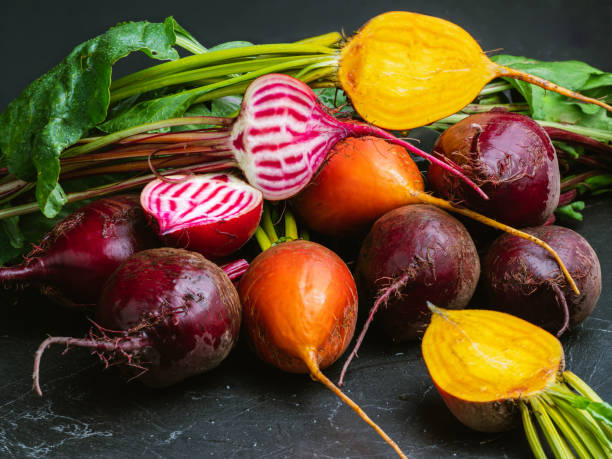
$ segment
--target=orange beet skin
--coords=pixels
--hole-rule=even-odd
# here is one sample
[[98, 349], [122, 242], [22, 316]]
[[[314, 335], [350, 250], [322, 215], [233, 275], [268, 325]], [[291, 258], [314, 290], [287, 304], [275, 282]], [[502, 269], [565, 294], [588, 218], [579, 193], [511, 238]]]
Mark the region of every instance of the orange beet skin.
[[391, 144], [380, 138], [367, 136], [358, 138], [350, 137], [337, 143], [331, 150], [327, 161], [321, 168], [308, 187], [301, 192], [294, 200], [296, 210], [309, 227], [324, 234], [337, 235], [360, 232], [385, 213], [403, 205], [419, 202], [419, 200], [411, 196], [407, 190], [424, 191], [424, 183], [417, 166], [403, 147]]
[[313, 352], [319, 367], [323, 369], [335, 362], [345, 350], [354, 334], [358, 303], [356, 287], [352, 275], [342, 260], [333, 252], [321, 245], [307, 241], [294, 241], [279, 244], [267, 250], [254, 259], [240, 283], [239, 292], [244, 310], [244, 328], [252, 347], [261, 359], [285, 371], [297, 373], [310, 373], [306, 364]]

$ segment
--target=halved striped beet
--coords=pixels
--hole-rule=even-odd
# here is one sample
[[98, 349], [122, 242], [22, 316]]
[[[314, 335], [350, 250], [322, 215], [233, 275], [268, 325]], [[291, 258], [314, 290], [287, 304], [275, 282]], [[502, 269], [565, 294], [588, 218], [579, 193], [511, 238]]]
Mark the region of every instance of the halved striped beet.
[[458, 169], [426, 153], [407, 142], [396, 138], [386, 131], [364, 123], [344, 122], [335, 118], [320, 104], [316, 95], [306, 84], [290, 76], [279, 74], [269, 74], [256, 79], [246, 91], [239, 116], [234, 123], [229, 140], [229, 147], [250, 184], [260, 190], [266, 200], [279, 200], [291, 198], [307, 185], [326, 158], [329, 151], [336, 142], [350, 136], [374, 135], [404, 147], [409, 151], [425, 158], [463, 179], [486, 199], [485, 194]]
[[223, 173], [213, 173], [193, 176], [178, 175], [170, 176], [168, 181], [160, 179], [150, 182], [141, 193], [141, 204], [158, 234], [169, 245], [198, 252], [208, 257], [217, 258], [231, 254], [247, 242], [255, 232], [262, 214], [263, 202], [262, 193], [231, 174]]

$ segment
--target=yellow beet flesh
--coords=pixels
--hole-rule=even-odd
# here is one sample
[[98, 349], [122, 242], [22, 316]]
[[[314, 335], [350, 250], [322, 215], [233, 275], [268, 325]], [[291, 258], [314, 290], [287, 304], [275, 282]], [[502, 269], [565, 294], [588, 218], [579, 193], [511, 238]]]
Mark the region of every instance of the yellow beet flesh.
[[371, 19], [341, 50], [338, 71], [338, 78], [356, 110], [367, 122], [386, 129], [404, 130], [426, 125], [457, 112], [471, 102], [488, 82], [497, 77], [516, 78], [581, 101], [598, 105], [612, 112], [612, 107], [603, 101], [587, 97], [530, 74], [496, 64], [490, 60], [470, 34], [457, 25], [442, 19], [410, 12], [395, 11], [382, 14]]
[[448, 397], [466, 402], [482, 403], [521, 399], [543, 391], [555, 383], [563, 364], [563, 349], [558, 339], [544, 330], [530, 323], [511, 315], [495, 311], [481, 310], [444, 310], [436, 308], [422, 342], [423, 357], [432, 378], [446, 402]]
[[341, 51], [338, 76], [342, 86], [349, 95], [356, 110], [366, 121], [386, 129], [407, 129], [428, 124], [455, 112], [471, 102], [485, 84], [496, 76], [496, 65], [489, 60], [475, 40], [464, 30], [458, 26], [442, 19], [409, 12], [390, 12], [378, 16], [369, 21]]

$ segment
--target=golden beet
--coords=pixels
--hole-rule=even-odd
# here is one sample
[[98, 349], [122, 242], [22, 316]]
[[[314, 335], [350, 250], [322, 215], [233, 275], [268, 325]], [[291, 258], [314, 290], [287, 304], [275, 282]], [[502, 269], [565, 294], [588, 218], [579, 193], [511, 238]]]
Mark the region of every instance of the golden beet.
[[432, 319], [422, 341], [423, 356], [432, 380], [450, 410], [465, 425], [479, 431], [492, 432], [506, 430], [522, 417], [528, 440], [536, 457], [545, 457], [532, 417], [536, 418], [541, 429], [556, 457], [588, 457], [612, 454], [611, 444], [608, 437], [612, 431], [607, 423], [591, 413], [604, 411], [609, 408], [587, 385], [571, 372], [563, 370], [564, 363], [562, 346], [558, 339], [543, 329], [512, 315], [489, 310], [444, 310], [431, 305]]
[[387, 129], [408, 129], [426, 125], [458, 111], [471, 102], [488, 82], [497, 77], [517, 78], [582, 101], [596, 104], [612, 111], [612, 107], [598, 100], [586, 97], [529, 74], [496, 64], [490, 60], [470, 34], [457, 25], [442, 19], [410, 12], [394, 11], [376, 16], [363, 26], [341, 51], [338, 75], [341, 85], [350, 97], [357, 112], [368, 122]]

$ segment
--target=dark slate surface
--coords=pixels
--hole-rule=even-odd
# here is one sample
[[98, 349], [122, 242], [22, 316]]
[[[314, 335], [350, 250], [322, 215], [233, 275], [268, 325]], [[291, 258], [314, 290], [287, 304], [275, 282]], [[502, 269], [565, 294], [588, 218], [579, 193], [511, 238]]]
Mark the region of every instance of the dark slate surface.
[[[115, 371], [101, 371], [101, 364], [85, 351], [75, 350], [62, 357], [60, 347], [46, 352], [42, 368], [44, 398], [38, 399], [30, 389], [33, 352], [46, 335], [82, 335], [89, 325], [82, 315], [55, 308], [31, 288], [18, 292], [0, 291], [4, 314], [0, 324], [0, 457], [159, 457], [394, 457], [390, 449], [348, 408], [324, 388], [304, 376], [283, 374], [260, 363], [242, 343], [218, 369], [162, 391], [148, 390], [135, 382], [126, 385]], [[314, 3], [260, 2], [244, 5], [234, 2], [101, 2], [14, 2], [1, 8], [0, 51], [3, 63], [0, 110], [32, 80], [60, 60], [72, 47], [121, 20], [147, 18], [156, 21], [171, 13], [206, 45], [241, 38], [260, 42], [290, 40], [341, 28], [349, 32], [378, 12], [394, 9], [412, 10], [448, 18], [468, 29], [487, 50], [504, 47], [506, 52], [546, 59], [579, 58], [610, 72], [611, 9], [605, 2], [545, 1], [502, 2], [330, 1]], [[463, 457], [520, 458], [530, 454], [520, 430], [503, 434], [481, 434], [470, 431], [453, 419], [430, 382], [417, 343], [392, 345], [374, 331], [367, 337], [358, 360], [353, 363], [345, 390], [413, 457]], [[600, 198], [585, 211], [585, 222], [572, 226], [590, 241], [602, 261], [604, 288], [597, 310], [583, 325], [563, 338], [568, 367], [587, 381], [607, 400], [612, 400], [612, 369], [611, 348], [612, 320], [612, 199]], [[136, 67], [145, 60], [136, 58], [120, 66], [119, 72]], [[325, 371], [333, 380], [339, 376], [339, 363]]]

